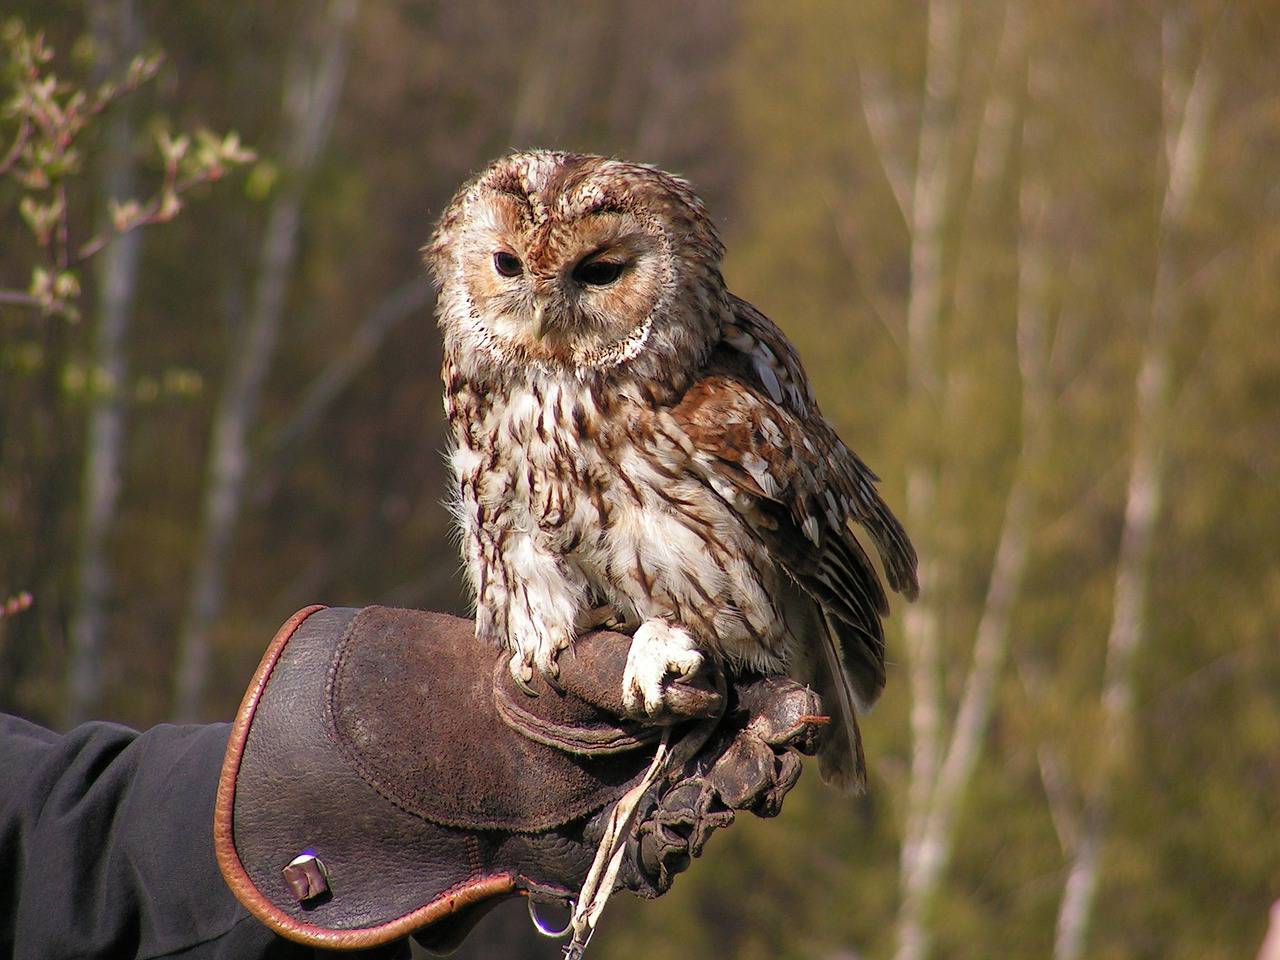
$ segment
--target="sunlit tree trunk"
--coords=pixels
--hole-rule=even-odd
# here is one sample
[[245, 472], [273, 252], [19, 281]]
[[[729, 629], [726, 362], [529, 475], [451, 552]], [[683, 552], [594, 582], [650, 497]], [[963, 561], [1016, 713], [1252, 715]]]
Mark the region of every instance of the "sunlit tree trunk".
[[1167, 179], [1160, 216], [1149, 331], [1138, 371], [1132, 457], [1116, 576], [1101, 700], [1102, 720], [1098, 744], [1098, 772], [1092, 791], [1086, 795], [1079, 836], [1069, 866], [1057, 921], [1054, 956], [1058, 960], [1076, 960], [1084, 954], [1092, 922], [1111, 817], [1113, 792], [1118, 777], [1133, 753], [1135, 663], [1147, 636], [1146, 610], [1151, 571], [1153, 539], [1166, 484], [1165, 453], [1171, 392], [1171, 349], [1181, 310], [1172, 241], [1181, 233], [1198, 184], [1209, 140], [1209, 120], [1217, 83], [1209, 51], [1201, 61], [1188, 92], [1179, 104], [1169, 56], [1170, 24], [1165, 22], [1165, 110]]
[[919, 550], [920, 597], [904, 614], [904, 639], [911, 703], [912, 754], [901, 858], [901, 902], [898, 960], [916, 960], [926, 952], [926, 891], [921, 881], [922, 846], [931, 790], [936, 778], [942, 732], [942, 702], [936, 545], [936, 470], [932, 443], [926, 442], [926, 424], [932, 421], [940, 395], [939, 344], [944, 299], [943, 280], [944, 220], [950, 192], [951, 116], [958, 80], [959, 9], [954, 0], [931, 0], [928, 9], [927, 65], [915, 175], [906, 210], [910, 233], [910, 281], [906, 333], [909, 404], [915, 454], [907, 472], [906, 524]]
[[[1011, 615], [1023, 581], [1032, 537], [1035, 506], [1034, 477], [1046, 453], [1048, 392], [1045, 354], [1048, 268], [1044, 236], [1045, 198], [1043, 184], [1029, 176], [1021, 184], [1018, 258], [1017, 347], [1022, 384], [1022, 446], [1007, 500], [982, 611], [953, 724], [945, 731], [936, 600], [922, 610], [916, 623], [908, 622], [909, 656], [924, 654], [923, 663], [911, 670], [931, 669], [930, 677], [913, 678], [913, 697], [932, 697], [931, 702], [912, 701], [915, 754], [901, 864], [902, 901], [898, 921], [898, 960], [918, 960], [928, 955], [933, 940], [929, 918], [955, 847], [957, 820], [983, 748], [1010, 639]], [[1011, 70], [1020, 76], [1027, 30], [1020, 7], [1009, 7], [974, 161], [978, 185], [989, 191], [999, 186], [1000, 153], [1012, 111], [1012, 98], [999, 86]], [[916, 496], [909, 491], [909, 512], [924, 524], [938, 521], [919, 511], [925, 504], [932, 509], [933, 479], [926, 465], [916, 465]], [[1035, 126], [1028, 123], [1023, 132], [1030, 136]], [[912, 353], [916, 342], [908, 331]]]
[[[89, 717], [100, 703], [103, 691], [104, 634], [111, 584], [111, 570], [107, 552], [108, 538], [117, 513], [124, 451], [128, 364], [126, 343], [137, 281], [140, 233], [131, 230], [103, 249], [94, 266], [97, 288], [96, 323], [76, 565], [78, 580], [70, 626], [70, 659], [63, 721], [68, 727]], [[140, 44], [140, 32], [133, 0], [95, 0], [89, 7], [92, 32], [98, 52], [97, 81], [121, 74]], [[135, 194], [134, 125], [132, 105], [127, 98], [112, 109], [105, 122], [102, 192], [105, 198], [127, 198]]]
[[317, 42], [303, 43], [296, 52], [286, 76], [284, 95], [284, 180], [271, 206], [260, 255], [257, 282], [245, 330], [236, 344], [215, 415], [203, 503], [200, 537], [179, 644], [173, 713], [179, 719], [199, 718], [208, 680], [209, 655], [208, 630], [223, 608], [226, 569], [250, 464], [249, 432], [256, 418], [261, 391], [273, 360], [296, 255], [302, 202], [311, 172], [329, 136], [345, 74], [350, 34], [358, 0], [330, 0], [321, 16]]
[[1280, 960], [1280, 899], [1271, 906], [1269, 928], [1256, 960]]

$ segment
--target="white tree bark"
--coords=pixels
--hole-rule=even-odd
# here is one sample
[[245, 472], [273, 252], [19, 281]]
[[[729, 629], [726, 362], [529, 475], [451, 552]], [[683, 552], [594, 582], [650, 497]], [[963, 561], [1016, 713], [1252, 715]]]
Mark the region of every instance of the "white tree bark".
[[[914, 182], [908, 198], [901, 184], [900, 165], [887, 157], [883, 162], [900, 202], [907, 202], [910, 237], [910, 289], [907, 307], [907, 378], [915, 454], [907, 474], [906, 525], [918, 545], [920, 598], [904, 612], [903, 632], [911, 700], [912, 752], [901, 858], [901, 905], [898, 933], [898, 960], [917, 960], [927, 951], [925, 892], [920, 871], [924, 829], [941, 748], [943, 696], [940, 671], [936, 539], [936, 465], [924, 432], [940, 396], [939, 343], [944, 302], [943, 277], [944, 223], [951, 190], [952, 117], [958, 84], [959, 8], [955, 0], [929, 0], [926, 72]], [[869, 127], [884, 128], [883, 120], [868, 114]]]
[[[934, 737], [926, 752], [935, 766], [931, 776], [922, 762], [913, 772], [912, 797], [902, 865], [902, 900], [898, 921], [897, 960], [920, 960], [928, 955], [933, 940], [929, 917], [954, 849], [957, 819], [980, 758], [1010, 640], [1011, 615], [1023, 581], [1032, 535], [1036, 499], [1033, 479], [1048, 446], [1048, 388], [1046, 368], [1046, 291], [1048, 268], [1044, 238], [1045, 192], [1039, 181], [1028, 175], [1021, 185], [1018, 265], [1017, 342], [1023, 397], [1022, 444], [999, 535], [983, 609], [975, 635], [971, 660], [949, 738], [939, 726], [944, 707], [937, 687], [929, 723], [916, 725], [912, 733]], [[975, 158], [987, 189], [998, 185], [1000, 164], [992, 158], [1004, 144], [1013, 100], [995, 85], [1008, 82], [1001, 75], [1020, 64], [1025, 54], [1025, 26], [1019, 7], [1009, 8]], [[937, 608], [928, 614], [934, 619], [931, 642], [937, 672]], [[1023, 134], [1029, 137], [1035, 125], [1028, 121]]]
[[1084, 953], [1091, 928], [1110, 822], [1114, 784], [1130, 754], [1134, 725], [1134, 667], [1147, 633], [1146, 608], [1152, 564], [1152, 545], [1165, 487], [1165, 450], [1171, 394], [1170, 375], [1172, 342], [1181, 312], [1181, 301], [1170, 239], [1181, 232], [1199, 181], [1209, 140], [1209, 119], [1216, 93], [1216, 75], [1208, 53], [1203, 58], [1181, 105], [1167, 93], [1177, 85], [1170, 75], [1166, 23], [1165, 100], [1168, 175], [1161, 209], [1149, 331], [1138, 372], [1132, 460], [1117, 568], [1101, 701], [1102, 712], [1097, 777], [1092, 791], [1086, 796], [1074, 858], [1070, 861], [1057, 921], [1054, 960], [1078, 960]]
[[[1009, 491], [983, 609], [975, 635], [972, 657], [950, 738], [930, 795], [927, 814], [919, 842], [915, 873], [909, 878], [908, 889], [920, 904], [915, 909], [924, 912], [935, 897], [954, 850], [957, 817], [980, 758], [1010, 640], [1011, 615], [1022, 585], [1032, 538], [1036, 503], [1034, 480], [1048, 445], [1048, 390], [1045, 369], [1047, 255], [1042, 241], [1043, 197], [1037, 184], [1024, 183], [1021, 193], [1022, 229], [1019, 256], [1018, 346], [1023, 388], [1022, 445], [1017, 469]], [[898, 956], [924, 957], [931, 939], [926, 928], [913, 939], [924, 944], [920, 952]]]
[[1268, 931], [1258, 953], [1257, 960], [1280, 960], [1280, 899], [1272, 905], [1270, 912], [1270, 921]]
[[[126, 340], [131, 321], [138, 270], [140, 232], [131, 230], [105, 248], [94, 263], [97, 289], [95, 338], [76, 565], [78, 584], [69, 628], [70, 656], [63, 722], [68, 728], [92, 716], [102, 699], [106, 613], [111, 587], [111, 568], [107, 553], [108, 539], [117, 513], [125, 442], [125, 404], [128, 370]], [[100, 54], [96, 72], [99, 82], [122, 71], [141, 44], [140, 28], [132, 0], [95, 0], [89, 7], [91, 29]], [[125, 98], [107, 115], [101, 191], [105, 198], [127, 199], [135, 193], [134, 120], [130, 99]]]
[[173, 715], [181, 720], [199, 719], [208, 678], [209, 654], [208, 631], [223, 607], [226, 569], [250, 464], [248, 434], [256, 417], [261, 391], [273, 359], [296, 253], [302, 201], [309, 177], [329, 136], [345, 74], [350, 34], [359, 0], [330, 0], [320, 20], [318, 42], [300, 45], [287, 72], [284, 93], [284, 181], [270, 211], [261, 251], [257, 282], [248, 320], [234, 352], [215, 415], [202, 512], [201, 532], [179, 644]]

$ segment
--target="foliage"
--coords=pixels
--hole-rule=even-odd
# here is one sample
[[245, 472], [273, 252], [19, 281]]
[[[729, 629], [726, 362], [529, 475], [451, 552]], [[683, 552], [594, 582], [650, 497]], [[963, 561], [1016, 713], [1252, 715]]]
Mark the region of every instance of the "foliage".
[[[904, 319], [911, 280], [910, 235], [862, 105], [869, 89], [901, 130], [916, 125], [926, 65], [924, 5], [868, 2], [589, 4], [566, 18], [563, 5], [498, 3], [363, 2], [334, 133], [304, 190], [297, 261], [289, 273], [281, 343], [250, 437], [246, 508], [234, 532], [226, 600], [213, 633], [211, 720], [228, 716], [273, 629], [303, 603], [386, 603], [462, 609], [443, 496], [437, 338], [426, 306], [386, 313], [421, 275], [417, 252], [443, 202], [469, 172], [511, 145], [555, 145], [618, 153], [686, 173], [706, 197], [727, 239], [726, 281], [772, 316], [797, 343], [825, 413], [876, 470], [897, 509], [922, 436], [940, 475], [935, 543], [948, 710], [958, 702], [1022, 439], [1017, 330], [1021, 185], [1043, 184], [1050, 401], [1047, 453], [1030, 477], [1040, 504], [985, 749], [954, 829], [955, 851], [930, 915], [935, 957], [1050, 956], [1072, 828], [1046, 795], [1045, 764], [1061, 771], [1069, 811], [1095, 783], [1104, 710], [1099, 699], [1131, 461], [1135, 383], [1150, 325], [1165, 159], [1165, 104], [1210, 48], [1221, 65], [1202, 187], [1165, 252], [1178, 281], [1165, 504], [1156, 527], [1145, 644], [1135, 664], [1133, 745], [1118, 782], [1089, 957], [1247, 957], [1256, 950], [1278, 882], [1280, 801], [1280, 553], [1280, 323], [1280, 193], [1280, 23], [1265, 0], [1169, 3], [1157, 10], [1099, 0], [1067, 5], [1026, 4], [1026, 58], [997, 67], [1010, 3], [962, 3], [951, 199], [943, 219], [942, 385], [922, 424], [911, 419]], [[133, 313], [121, 497], [111, 528], [105, 716], [140, 725], [166, 719], [216, 402], [253, 303], [263, 236], [289, 171], [258, 163], [241, 191], [224, 187], [145, 239]], [[79, 229], [108, 203], [97, 178], [95, 83], [65, 81], [60, 67], [52, 101], [61, 112], [80, 89], [74, 170], [30, 189], [11, 171], [0, 183], [0, 285], [14, 287], [0, 307], [0, 601], [29, 589], [35, 604], [0, 620], [0, 706], [50, 721], [63, 703], [87, 410], [96, 355], [90, 329], [31, 310], [33, 265], [46, 271], [55, 314], [61, 250], [83, 292], [64, 301], [91, 318], [102, 291], [76, 258], [94, 235]], [[873, 781], [867, 799], [845, 800], [806, 775], [778, 819], [725, 830], [662, 901], [612, 903], [591, 949], [601, 957], [889, 957], [894, 950], [905, 798], [914, 754], [900, 603], [891, 621], [889, 689], [864, 726]], [[166, 50], [165, 66], [134, 92], [154, 189], [116, 200], [130, 230], [165, 208], [166, 181], [182, 201], [197, 194], [202, 141], [192, 136], [171, 177], [158, 130], [237, 129], [254, 145], [279, 142], [288, 56], [323, 5], [187, 3], [140, 3], [147, 35]], [[479, 925], [465, 956], [553, 957], [557, 948], [529, 936], [522, 906]], [[14, 8], [54, 50], [82, 50], [86, 11], [77, 0], [24, 0]], [[317, 407], [304, 402], [346, 356], [365, 357]], [[23, 125], [11, 111], [0, 120], [5, 157]], [[238, 146], [222, 136], [205, 139], [203, 161]], [[10, 52], [0, 70], [13, 83], [20, 57]], [[1040, 64], [1034, 98], [1026, 63]], [[1007, 112], [985, 110], [999, 92]]]
[[221, 137], [202, 127], [192, 135], [174, 135], [161, 126], [154, 134], [164, 176], [150, 199], [108, 197], [109, 221], [99, 233], [77, 242], [72, 235], [73, 189], [85, 190], [85, 141], [93, 134], [100, 115], [118, 101], [156, 78], [164, 58], [158, 53], [135, 55], [121, 77], [94, 84], [64, 79], [54, 69], [55, 53], [41, 32], [31, 32], [20, 18], [11, 18], [0, 25], [0, 45], [5, 53], [1, 95], [0, 144], [8, 144], [0, 155], [0, 175], [18, 185], [17, 208], [39, 251], [25, 292], [0, 289], [0, 303], [28, 305], [69, 320], [80, 318], [76, 303], [81, 291], [80, 267], [117, 236], [147, 225], [170, 222], [182, 209], [184, 195], [197, 186], [221, 179], [227, 172], [256, 159], [234, 131]]

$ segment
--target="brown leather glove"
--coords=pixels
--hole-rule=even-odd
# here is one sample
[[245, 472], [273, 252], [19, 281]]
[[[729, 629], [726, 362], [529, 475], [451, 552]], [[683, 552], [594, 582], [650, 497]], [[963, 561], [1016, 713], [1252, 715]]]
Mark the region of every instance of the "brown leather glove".
[[[377, 946], [413, 933], [428, 949], [451, 950], [490, 907], [510, 895], [569, 905], [583, 883], [612, 805], [643, 778], [661, 729], [622, 721], [621, 681], [629, 640], [606, 632], [590, 633], [561, 657], [559, 690], [535, 678], [536, 698], [518, 691], [497, 651], [476, 642], [471, 621], [419, 611], [308, 607], [287, 622], [270, 645], [237, 713], [219, 787], [215, 821], [216, 853], [229, 887], [256, 918], [289, 939], [327, 949]], [[813, 692], [776, 677], [724, 686], [714, 676], [697, 678], [683, 690], [682, 712], [698, 718], [672, 728], [673, 742], [684, 744], [685, 763], [649, 788], [640, 805], [616, 885], [650, 897], [663, 894], [715, 829], [731, 823], [737, 809], [772, 817], [800, 773], [797, 752], [812, 753], [821, 706]]]
[[674, 876], [687, 869], [691, 857], [698, 857], [713, 831], [732, 823], [736, 811], [748, 811], [764, 819], [779, 814], [783, 799], [801, 775], [800, 753], [812, 755], [819, 725], [826, 722], [816, 693], [787, 678], [771, 677], [737, 683], [730, 689], [729, 708], [708, 742], [676, 776], [662, 781], [650, 806], [640, 816], [624, 862], [619, 886], [644, 897], [657, 897], [669, 890]]

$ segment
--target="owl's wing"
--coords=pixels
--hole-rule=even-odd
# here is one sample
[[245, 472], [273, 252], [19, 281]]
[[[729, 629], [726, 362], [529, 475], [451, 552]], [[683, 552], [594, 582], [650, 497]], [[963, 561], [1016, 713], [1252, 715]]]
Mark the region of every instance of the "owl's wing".
[[815, 687], [835, 719], [819, 754], [823, 780], [847, 788], [859, 788], [865, 775], [856, 713], [874, 703], [885, 683], [883, 617], [888, 611], [887, 598], [875, 569], [854, 531], [862, 526], [875, 541], [890, 586], [912, 599], [918, 592], [915, 552], [903, 528], [876, 491], [877, 476], [843, 443], [821, 413], [794, 348], [770, 320], [745, 301], [731, 297], [734, 313], [702, 379], [692, 385], [672, 413], [693, 447], [693, 463], [705, 482], [736, 510], [811, 603], [812, 613], [793, 618], [795, 606], [781, 596], [789, 630], [801, 645], [796, 666]]
[[740, 378], [728, 373], [711, 373], [692, 386], [672, 414], [694, 448], [694, 466], [707, 484], [742, 516], [769, 553], [816, 604], [837, 644], [859, 706], [865, 708], [874, 702], [884, 684], [884, 643], [881, 619], [888, 611], [887, 599], [873, 565], [850, 527], [860, 476], [840, 441], [828, 428], [798, 418]]
[[[831, 524], [842, 529], [850, 520], [859, 523], [874, 539], [891, 588], [913, 601], [918, 596], [917, 556], [905, 530], [875, 490], [879, 478], [861, 459], [844, 445], [820, 410], [796, 351], [782, 332], [769, 318], [743, 299], [730, 295], [733, 312], [732, 322], [726, 323], [714, 363], [749, 387], [766, 396], [805, 426], [806, 434], [828, 461], [832, 493], [837, 495], [836, 519]], [[826, 510], [818, 513], [825, 518]]]

